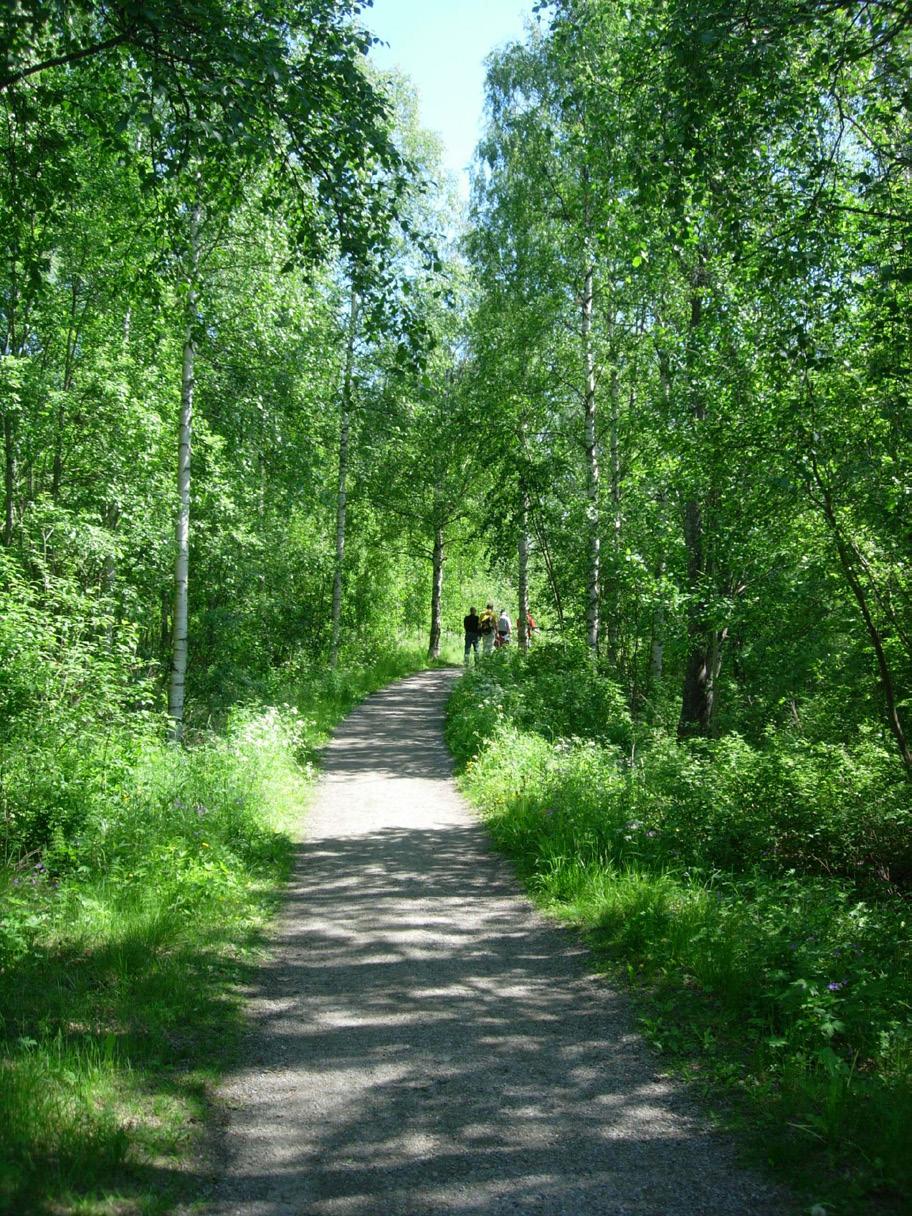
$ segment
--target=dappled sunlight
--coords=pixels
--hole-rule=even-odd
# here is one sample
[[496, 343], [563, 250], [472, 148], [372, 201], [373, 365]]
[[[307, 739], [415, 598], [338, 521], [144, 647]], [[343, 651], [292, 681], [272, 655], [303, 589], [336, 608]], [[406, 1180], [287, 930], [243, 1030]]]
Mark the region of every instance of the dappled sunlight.
[[224, 1095], [234, 1112], [222, 1150], [228, 1178], [211, 1211], [259, 1216], [295, 1213], [406, 1216], [437, 1212], [648, 1213], [721, 1212], [718, 1196], [727, 1188], [740, 1196], [738, 1211], [771, 1212], [746, 1178], [735, 1175], [725, 1149], [694, 1113], [682, 1091], [656, 1075], [654, 1060], [632, 1032], [624, 999], [590, 975], [586, 952], [573, 935], [543, 921], [519, 895], [508, 865], [492, 851], [485, 830], [472, 820], [450, 781], [450, 761], [439, 735], [450, 672], [411, 677], [353, 713], [325, 754], [326, 774], [308, 842], [302, 846], [272, 955], [249, 994], [253, 1026], [247, 1058]]

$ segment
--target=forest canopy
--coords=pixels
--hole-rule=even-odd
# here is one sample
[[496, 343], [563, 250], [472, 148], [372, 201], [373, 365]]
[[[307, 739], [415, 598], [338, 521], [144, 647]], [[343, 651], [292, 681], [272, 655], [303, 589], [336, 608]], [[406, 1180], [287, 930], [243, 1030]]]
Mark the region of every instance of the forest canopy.
[[[195, 842], [183, 783], [255, 737], [235, 715], [266, 712], [289, 756], [310, 731], [275, 725], [284, 703], [303, 713], [323, 696], [339, 712], [376, 681], [363, 673], [419, 637], [430, 662], [445, 655], [471, 606], [506, 608], [520, 653], [460, 693], [465, 720], [450, 732], [465, 762], [504, 724], [536, 736], [527, 753], [536, 774], [564, 771], [547, 747], [571, 748], [573, 781], [641, 796], [651, 815], [694, 837], [661, 862], [839, 882], [861, 899], [906, 899], [912, 875], [912, 464], [912, 5], [902, 0], [566, 0], [537, 6], [524, 39], [494, 50], [487, 63], [485, 118], [468, 205], [461, 204], [407, 80], [375, 68], [365, 6], [352, 0], [20, 1], [0, 11], [0, 407], [3, 473], [0, 524], [0, 896], [24, 908], [13, 884], [30, 875], [51, 918], [58, 882], [93, 883], [113, 862], [111, 805], [136, 799], [136, 819]], [[0, 972], [27, 956], [48, 920], [0, 937]], [[130, 826], [116, 870], [127, 887], [152, 845]], [[226, 867], [253, 854], [256, 830], [225, 828]], [[908, 1060], [908, 1004], [886, 1038]], [[604, 829], [613, 795], [587, 807]]]

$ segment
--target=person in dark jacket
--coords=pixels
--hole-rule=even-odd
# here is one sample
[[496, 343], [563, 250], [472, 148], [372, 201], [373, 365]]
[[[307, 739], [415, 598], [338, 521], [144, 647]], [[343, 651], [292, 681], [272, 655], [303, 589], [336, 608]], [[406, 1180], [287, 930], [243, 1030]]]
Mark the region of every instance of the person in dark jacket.
[[464, 657], [464, 664], [468, 667], [470, 650], [474, 649], [474, 659], [477, 666], [479, 651], [479, 641], [481, 633], [480, 619], [475, 607], [471, 607], [468, 614], [464, 619], [465, 642]]

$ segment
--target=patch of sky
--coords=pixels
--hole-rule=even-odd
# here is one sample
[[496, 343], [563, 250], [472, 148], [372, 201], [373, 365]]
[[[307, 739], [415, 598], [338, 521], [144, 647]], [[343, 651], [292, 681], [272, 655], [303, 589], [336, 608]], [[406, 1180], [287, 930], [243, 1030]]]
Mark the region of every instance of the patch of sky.
[[470, 164], [481, 133], [484, 99], [485, 59], [494, 48], [523, 38], [527, 23], [538, 20], [532, 14], [533, 0], [376, 0], [361, 13], [360, 22], [385, 43], [372, 48], [371, 58], [380, 70], [399, 69], [408, 76], [418, 90], [421, 124], [439, 135], [443, 143], [445, 167], [454, 174], [462, 199], [468, 198]]

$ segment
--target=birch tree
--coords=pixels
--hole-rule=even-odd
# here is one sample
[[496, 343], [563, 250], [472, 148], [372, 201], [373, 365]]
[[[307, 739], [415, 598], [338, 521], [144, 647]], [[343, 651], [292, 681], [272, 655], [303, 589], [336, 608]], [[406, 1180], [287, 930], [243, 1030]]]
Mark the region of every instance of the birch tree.
[[349, 454], [355, 347], [357, 334], [359, 302], [357, 291], [352, 284], [349, 294], [348, 314], [341, 387], [338, 450], [338, 473], [334, 570], [332, 604], [330, 664], [333, 668], [337, 667], [341, 637], [341, 624], [344, 566]]

